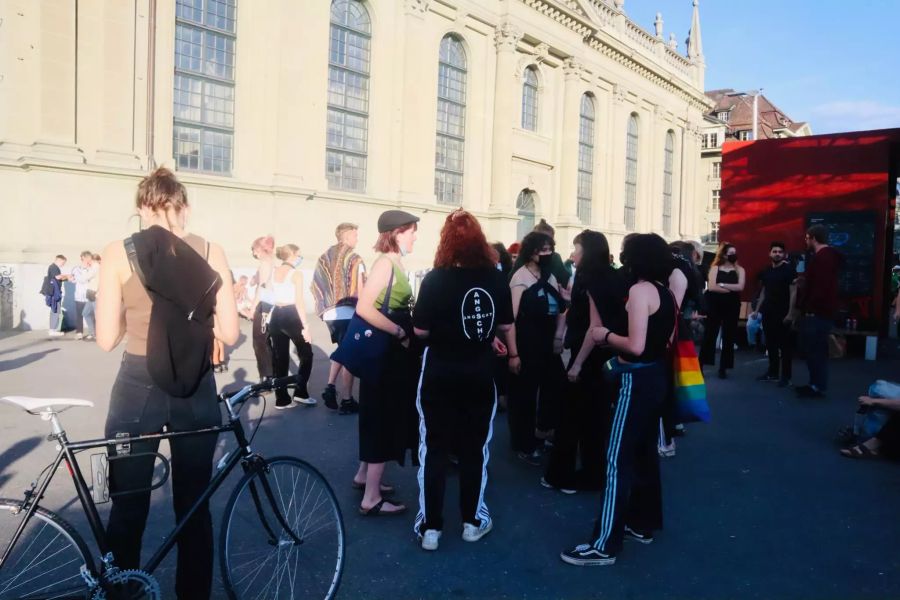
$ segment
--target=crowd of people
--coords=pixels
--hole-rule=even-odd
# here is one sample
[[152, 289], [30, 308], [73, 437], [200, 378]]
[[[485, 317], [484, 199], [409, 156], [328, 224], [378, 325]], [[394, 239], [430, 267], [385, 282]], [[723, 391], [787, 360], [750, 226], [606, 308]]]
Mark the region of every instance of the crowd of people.
[[[827, 336], [836, 315], [840, 255], [827, 245], [827, 232], [819, 225], [806, 231], [807, 255], [794, 267], [782, 242], [771, 242], [769, 267], [757, 277], [747, 277], [734, 245], [722, 243], [707, 270], [702, 245], [688, 242], [668, 243], [656, 234], [627, 234], [616, 258], [604, 233], [587, 229], [575, 237], [569, 260], [562, 260], [552, 227], [544, 221], [511, 247], [489, 243], [475, 215], [458, 208], [445, 218], [433, 263], [414, 296], [404, 259], [415, 249], [419, 217], [400, 210], [385, 211], [377, 221], [376, 259], [368, 269], [356, 251], [359, 229], [354, 223], [338, 224], [335, 243], [317, 260], [311, 282], [305, 282], [297, 245], [277, 245], [271, 236], [258, 237], [250, 248], [258, 267], [252, 277], [234, 278], [221, 247], [187, 231], [187, 191], [170, 171], [159, 168], [141, 181], [136, 200], [141, 232], [110, 244], [100, 257], [86, 251], [71, 275], [62, 275], [65, 257], [57, 256], [41, 289], [51, 309], [51, 330], [58, 330], [61, 287], [64, 280], [74, 281], [78, 320], [105, 351], [126, 344], [105, 427], [107, 437], [212, 426], [219, 421], [214, 372], [225, 368], [225, 348], [238, 339], [238, 315], [252, 321], [252, 342], [260, 379], [288, 376], [292, 344], [299, 360], [293, 387], [276, 392], [275, 408], [317, 404], [309, 391], [313, 342], [304, 293], [312, 292], [314, 313], [325, 322], [333, 345], [345, 351], [381, 339], [383, 350], [363, 372], [334, 356], [322, 398], [327, 407], [341, 414], [358, 414], [359, 464], [351, 485], [362, 492], [358, 510], [363, 517], [403, 515], [408, 510], [384, 475], [388, 462], [417, 464], [419, 491], [413, 529], [423, 550], [436, 551], [445, 528], [443, 504], [449, 463], [459, 464], [462, 540], [476, 543], [495, 526], [486, 499], [492, 436], [500, 404], [507, 408], [511, 453], [536, 471], [535, 483], [567, 494], [598, 490], [604, 497], [593, 530], [559, 556], [573, 566], [614, 564], [626, 538], [648, 545], [663, 525], [659, 458], [675, 456], [675, 439], [683, 430], [675, 411], [672, 347], [676, 339], [701, 341], [700, 362], [715, 366], [723, 379], [733, 367], [742, 291], [755, 284], [761, 290], [751, 317], [760, 317], [770, 361], [760, 380], [790, 385], [794, 338], [806, 353], [810, 383], [796, 388], [798, 395], [820, 398], [828, 390]], [[192, 515], [178, 543], [177, 592], [183, 598], [208, 598], [212, 572], [212, 527], [207, 505]], [[173, 439], [174, 508], [179, 520], [210, 479], [215, 437]], [[136, 568], [149, 506], [149, 491], [114, 496], [107, 530], [119, 568]], [[152, 458], [136, 458], [127, 465], [110, 462], [110, 485], [119, 491], [147, 489], [153, 470]], [[874, 437], [846, 449], [853, 458], [878, 454], [880, 442]], [[865, 396], [859, 402], [900, 409], [900, 389], [894, 399]], [[143, 442], [131, 452], [153, 452], [157, 442]], [[188, 327], [173, 324], [190, 307]], [[351, 334], [361, 321], [368, 328], [362, 338]], [[884, 429], [900, 428], [896, 417]]]

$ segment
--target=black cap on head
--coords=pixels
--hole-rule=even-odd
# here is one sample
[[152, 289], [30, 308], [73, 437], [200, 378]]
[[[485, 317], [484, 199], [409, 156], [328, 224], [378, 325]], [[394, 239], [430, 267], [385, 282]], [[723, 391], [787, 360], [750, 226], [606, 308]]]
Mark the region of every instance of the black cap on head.
[[420, 219], [416, 216], [401, 210], [388, 210], [380, 215], [377, 225], [379, 233], [385, 233], [412, 223], [417, 223]]

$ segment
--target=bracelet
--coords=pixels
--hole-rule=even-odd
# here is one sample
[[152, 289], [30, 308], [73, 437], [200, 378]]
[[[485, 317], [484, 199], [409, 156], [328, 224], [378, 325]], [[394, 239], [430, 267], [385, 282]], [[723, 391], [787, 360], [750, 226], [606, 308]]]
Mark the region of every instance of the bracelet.
[[401, 341], [407, 337], [405, 330], [401, 327], [397, 325], [396, 332], [397, 330], [396, 337]]
[[609, 343], [609, 337], [612, 333], [612, 331], [608, 329], [607, 333], [604, 338], [604, 344], [608, 345]]

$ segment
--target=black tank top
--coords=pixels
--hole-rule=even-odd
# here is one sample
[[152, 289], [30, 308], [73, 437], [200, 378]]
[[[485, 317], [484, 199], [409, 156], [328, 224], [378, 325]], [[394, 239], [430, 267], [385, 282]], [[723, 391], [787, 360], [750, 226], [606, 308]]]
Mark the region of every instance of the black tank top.
[[658, 361], [664, 358], [668, 352], [669, 344], [675, 325], [676, 312], [674, 299], [668, 289], [657, 283], [652, 282], [659, 296], [660, 302], [659, 308], [649, 316], [647, 328], [645, 348], [641, 355], [637, 356], [623, 354], [622, 358], [627, 361], [645, 363]]

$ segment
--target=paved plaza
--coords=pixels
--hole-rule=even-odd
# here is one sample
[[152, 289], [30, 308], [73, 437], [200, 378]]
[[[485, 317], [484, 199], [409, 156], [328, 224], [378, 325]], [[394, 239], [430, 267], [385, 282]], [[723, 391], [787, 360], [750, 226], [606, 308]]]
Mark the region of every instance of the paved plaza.
[[[296, 454], [320, 468], [335, 489], [343, 509], [348, 541], [346, 568], [340, 594], [344, 598], [454, 598], [765, 599], [895, 599], [900, 597], [900, 522], [896, 508], [900, 485], [900, 468], [893, 463], [852, 461], [839, 456], [833, 438], [837, 429], [852, 422], [857, 397], [875, 378], [900, 379], [899, 360], [887, 358], [872, 363], [853, 358], [833, 362], [832, 389], [827, 400], [797, 400], [792, 392], [753, 380], [765, 367], [761, 354], [743, 351], [729, 380], [709, 380], [713, 422], [689, 426], [687, 437], [678, 440], [677, 456], [662, 463], [666, 525], [651, 546], [627, 544], [614, 567], [579, 569], [562, 564], [558, 551], [586, 539], [599, 508], [600, 494], [563, 495], [539, 486], [540, 470], [518, 461], [509, 449], [505, 415], [497, 415], [491, 449], [490, 480], [486, 498], [495, 520], [495, 530], [476, 545], [460, 540], [456, 480], [451, 476], [446, 504], [446, 529], [438, 553], [424, 553], [415, 542], [411, 527], [418, 495], [415, 468], [390, 466], [385, 480], [399, 486], [398, 497], [412, 509], [402, 517], [363, 518], [356, 513], [361, 494], [349, 486], [357, 465], [356, 416], [339, 416], [321, 406], [276, 412], [271, 400], [254, 447], [265, 454]], [[95, 401], [96, 408], [69, 410], [62, 419], [72, 440], [100, 436], [121, 350], [106, 354], [93, 344], [66, 339], [51, 342], [35, 331], [0, 338], [0, 393], [81, 397]], [[0, 406], [0, 496], [16, 496], [53, 456], [53, 445], [45, 441], [47, 423], [7, 406]], [[246, 321], [239, 346], [231, 352], [230, 371], [217, 376], [220, 386], [234, 386], [256, 376]], [[144, 549], [155, 546], [172, 523], [168, 485], [156, 492]], [[79, 522], [70, 481], [61, 471], [44, 504]], [[327, 370], [326, 349], [317, 344], [311, 391], [322, 390]], [[172, 560], [168, 560], [159, 574], [165, 597], [172, 597]], [[213, 502], [216, 525], [229, 492], [228, 485]], [[320, 344], [328, 336], [316, 318], [313, 341]], [[805, 378], [805, 368], [798, 362], [794, 372]], [[249, 416], [259, 417], [260, 406], [253, 406]], [[222, 448], [233, 446], [231, 440], [221, 439]]]

